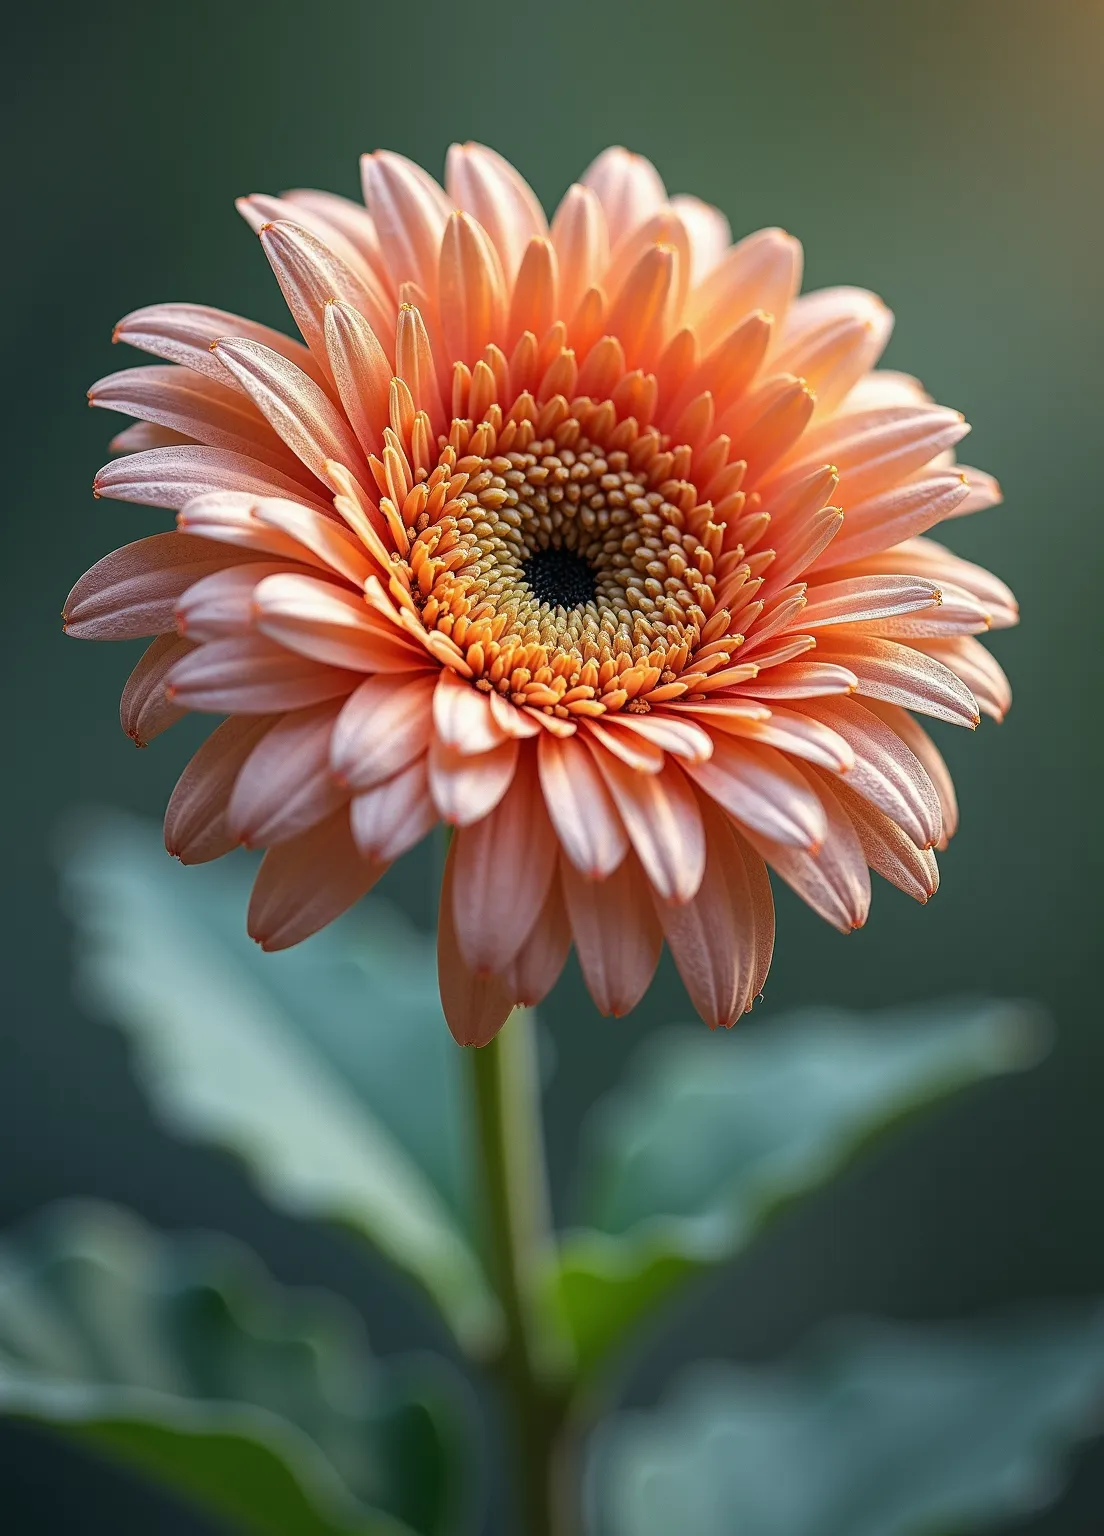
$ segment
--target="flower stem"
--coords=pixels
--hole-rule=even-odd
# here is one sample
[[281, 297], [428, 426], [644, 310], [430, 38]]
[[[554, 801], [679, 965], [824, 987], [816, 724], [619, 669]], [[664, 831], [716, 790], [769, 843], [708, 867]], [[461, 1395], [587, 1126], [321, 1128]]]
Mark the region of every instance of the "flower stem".
[[519, 1008], [490, 1045], [468, 1051], [488, 1264], [505, 1315], [505, 1342], [495, 1364], [516, 1438], [515, 1479], [521, 1526], [527, 1536], [571, 1536], [572, 1502], [564, 1485], [564, 1425], [567, 1407], [566, 1375], [569, 1357], [565, 1333], [545, 1283], [553, 1248], [543, 1144], [533, 1015]]

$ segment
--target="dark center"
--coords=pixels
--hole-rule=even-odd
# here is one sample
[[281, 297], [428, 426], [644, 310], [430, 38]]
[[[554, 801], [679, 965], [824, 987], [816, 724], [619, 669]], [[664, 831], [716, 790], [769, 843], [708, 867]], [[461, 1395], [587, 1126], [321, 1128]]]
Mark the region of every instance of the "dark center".
[[594, 574], [586, 559], [575, 551], [560, 547], [549, 547], [536, 549], [522, 565], [522, 573], [537, 602], [570, 609], [584, 606], [596, 599], [596, 587]]

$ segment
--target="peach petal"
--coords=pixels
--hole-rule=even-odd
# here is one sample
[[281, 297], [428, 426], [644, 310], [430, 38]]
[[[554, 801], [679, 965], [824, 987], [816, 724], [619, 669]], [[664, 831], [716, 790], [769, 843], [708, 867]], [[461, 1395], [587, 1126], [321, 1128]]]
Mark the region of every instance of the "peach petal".
[[497, 255], [486, 234], [478, 223], [467, 214], [455, 213], [448, 219], [441, 245], [438, 284], [442, 327], [449, 361], [462, 360], [473, 365], [488, 343], [501, 341], [504, 337], [506, 316], [505, 282]]
[[179, 632], [195, 642], [204, 642], [246, 635], [252, 630], [255, 588], [267, 576], [295, 572], [295, 567], [275, 562], [249, 562], [219, 569], [190, 585], [177, 602], [175, 609], [175, 622]]
[[152, 536], [121, 547], [98, 561], [74, 586], [63, 607], [63, 624], [67, 634], [80, 638], [125, 640], [166, 633], [176, 629], [175, 607], [179, 597], [194, 583], [216, 571], [247, 558], [236, 551], [222, 550], [206, 540], [172, 531]]
[[651, 161], [616, 145], [604, 151], [592, 162], [581, 179], [583, 185], [593, 190], [604, 210], [611, 245], [615, 246], [661, 206], [666, 200], [666, 188]]
[[328, 365], [343, 408], [363, 452], [378, 454], [383, 448], [383, 429], [387, 424], [389, 395], [393, 369], [377, 335], [354, 304], [332, 299], [324, 304], [322, 330]]
[[941, 813], [941, 834], [935, 846], [945, 847], [958, 828], [959, 814], [953, 781], [945, 761], [923, 726], [905, 710], [898, 706], [867, 699], [863, 707], [883, 721], [908, 748], [920, 763], [935, 789]]
[[239, 843], [227, 824], [226, 811], [237, 774], [255, 746], [279, 716], [233, 716], [217, 727], [189, 761], [170, 796], [163, 825], [167, 852], [189, 865], [208, 862], [231, 851]]
[[911, 647], [851, 630], [845, 634], [823, 635], [817, 644], [824, 657], [853, 671], [859, 679], [857, 693], [897, 704], [954, 724], [974, 728], [980, 721], [977, 702], [970, 690], [951, 670], [935, 659]]
[[556, 864], [558, 843], [537, 791], [535, 753], [532, 748], [520, 753], [513, 781], [494, 810], [476, 823], [462, 827], [454, 836], [453, 920], [459, 947], [467, 963], [477, 972], [501, 972], [518, 951], [540, 913]]
[[496, 1036], [512, 1011], [516, 1000], [508, 983], [503, 977], [492, 974], [479, 975], [468, 966], [459, 947], [453, 922], [455, 845], [451, 845], [447, 856], [441, 892], [438, 925], [438, 975], [443, 1008], [449, 1028], [459, 1045], [484, 1046]]
[[488, 815], [500, 801], [510, 786], [518, 762], [519, 746], [517, 738], [509, 738], [492, 751], [476, 756], [457, 753], [435, 738], [430, 745], [428, 768], [431, 793], [441, 819], [454, 826], [467, 826]]
[[941, 600], [938, 587], [933, 581], [901, 575], [849, 575], [838, 580], [821, 582], [809, 588], [800, 621], [802, 630], [842, 624], [846, 625], [913, 613], [935, 607]]
[[828, 726], [852, 746], [856, 764], [846, 772], [849, 786], [896, 822], [921, 847], [935, 845], [941, 836], [941, 815], [938, 795], [923, 766], [904, 740], [876, 713], [854, 699], [826, 699], [810, 700], [798, 707], [804, 713]]
[[396, 286], [411, 279], [429, 292], [436, 284], [438, 254], [451, 206], [443, 191], [423, 170], [401, 155], [386, 151], [362, 156], [361, 169], [364, 200], [378, 232], [381, 248]]
[[129, 313], [116, 326], [113, 339], [206, 376], [219, 385], [227, 384], [225, 372], [210, 351], [212, 342], [228, 336], [252, 339], [278, 352], [322, 385], [327, 377], [304, 344], [268, 327], [228, 312], [202, 305], [183, 303], [168, 303], [148, 306]]
[[442, 743], [447, 747], [463, 755], [485, 753], [502, 744], [507, 737], [492, 712], [486, 695], [458, 677], [451, 669], [445, 668], [439, 674], [433, 697], [432, 710], [434, 727]]
[[182, 717], [188, 706], [167, 696], [166, 680], [177, 665], [194, 653], [192, 642], [175, 634], [164, 634], [153, 640], [127, 679], [120, 701], [120, 723], [124, 732], [139, 746], [144, 746]]
[[689, 278], [692, 285], [698, 285], [720, 262], [731, 243], [731, 230], [728, 220], [720, 210], [693, 196], [680, 194], [671, 198], [670, 205], [679, 216], [689, 236], [691, 260]]
[[248, 932], [267, 951], [277, 951], [299, 943], [338, 917], [364, 895], [386, 870], [386, 864], [363, 859], [356, 848], [350, 833], [348, 808], [344, 805], [319, 824], [266, 852], [256, 878], [248, 911]]
[[714, 737], [714, 753], [708, 762], [686, 768], [695, 782], [745, 828], [775, 841], [810, 849], [822, 841], [827, 831], [820, 800], [795, 766], [776, 749], [761, 744], [753, 747], [726, 734]]
[[551, 239], [558, 265], [558, 297], [560, 314], [574, 316], [587, 293], [596, 287], [609, 261], [609, 236], [605, 215], [598, 197], [592, 188], [577, 183], [568, 189], [556, 212], [551, 225]]
[[547, 222], [536, 195], [512, 165], [494, 151], [479, 144], [452, 144], [447, 154], [445, 184], [448, 195], [460, 208], [474, 216], [486, 231], [498, 253], [507, 281], [514, 281], [529, 239], [547, 235]]
[[259, 632], [289, 649], [331, 667], [340, 667], [363, 672], [408, 672], [417, 666], [423, 657], [402, 631], [377, 615], [359, 595], [315, 577], [286, 575], [270, 577], [259, 585], [255, 594], [255, 623]]
[[628, 838], [613, 801], [593, 756], [577, 736], [563, 740], [544, 733], [538, 744], [538, 770], [545, 804], [565, 853], [575, 867], [589, 879], [605, 879], [621, 863], [628, 849]]
[[317, 824], [348, 800], [348, 791], [337, 783], [330, 769], [330, 741], [342, 700], [330, 701], [286, 714], [259, 740], [237, 777], [227, 811], [227, 830], [240, 842], [251, 848], [284, 842]]
[[834, 783], [831, 788], [853, 824], [866, 862], [877, 873], [915, 900], [924, 903], [934, 895], [939, 885], [938, 864], [931, 849], [920, 849], [890, 818], [849, 789], [846, 784]]
[[856, 830], [832, 789], [821, 779], [815, 787], [825, 816], [826, 831], [822, 842], [815, 852], [772, 841], [749, 829], [745, 835], [759, 854], [812, 909], [840, 931], [847, 933], [863, 925], [868, 914], [871, 895], [868, 867]]
[[229, 339], [216, 343], [213, 350], [228, 372], [236, 378], [278, 435], [309, 470], [321, 479], [326, 460], [336, 459], [367, 481], [369, 471], [358, 442], [342, 414], [318, 384], [277, 354], [255, 342]]
[[600, 1014], [620, 1017], [630, 1012], [642, 998], [655, 972], [662, 944], [662, 930], [653, 907], [649, 882], [635, 856], [631, 852], [611, 875], [599, 882], [586, 880], [567, 859], [561, 859], [561, 881], [577, 955], [590, 994]]
[[249, 456], [209, 447], [187, 445], [143, 451], [109, 463], [96, 474], [93, 492], [98, 496], [179, 510], [196, 498], [218, 492], [243, 493], [257, 498], [269, 496], [284, 497], [324, 510], [324, 503], [293, 478]]
[[89, 389], [89, 405], [113, 410], [173, 429], [191, 441], [256, 458], [295, 479], [302, 477], [302, 468], [252, 402], [239, 391], [187, 368], [171, 365], [158, 365], [124, 370], [101, 379]]
[[191, 650], [169, 672], [166, 685], [170, 703], [177, 708], [217, 713], [265, 714], [301, 708], [350, 693], [359, 681], [359, 674], [323, 664], [290, 651], [259, 635], [211, 642]]
[[350, 814], [353, 837], [363, 856], [388, 862], [395, 860], [423, 839], [437, 823], [437, 814], [430, 793], [426, 758], [422, 755], [392, 777], [353, 796]]
[[394, 309], [366, 287], [365, 283], [314, 235], [297, 224], [277, 220], [260, 231], [260, 240], [290, 310], [319, 367], [323, 370], [328, 381], [332, 379], [331, 366], [325, 340], [324, 319], [327, 303], [336, 300], [343, 301], [356, 309], [379, 337], [391, 336], [394, 323]]
[[697, 799], [680, 765], [670, 762], [658, 773], [640, 774], [594, 744], [592, 751], [631, 843], [652, 885], [664, 899], [681, 902], [690, 900], [701, 885], [706, 859], [705, 835]]
[[709, 852], [700, 889], [690, 901], [678, 905], [656, 899], [656, 910], [673, 958], [697, 1012], [711, 1028], [730, 1027], [750, 1005], [756, 970], [755, 911], [746, 867], [727, 820], [705, 796], [701, 808]]
[[425, 754], [432, 736], [432, 697], [435, 685], [433, 674], [382, 674], [369, 677], [349, 696], [336, 723], [332, 743], [331, 766], [335, 774], [355, 791], [365, 791], [396, 775]]
[[530, 933], [502, 974], [505, 987], [516, 999], [519, 1006], [532, 1007], [541, 1002], [552, 989], [562, 972], [571, 944], [571, 931], [558, 869], [550, 882], [543, 907]]
[[801, 244], [781, 229], [769, 228], [754, 233], [728, 249], [720, 261], [691, 293], [687, 308], [687, 320], [700, 335], [721, 336], [730, 331], [753, 310], [762, 310], [780, 321], [800, 286], [802, 267]]

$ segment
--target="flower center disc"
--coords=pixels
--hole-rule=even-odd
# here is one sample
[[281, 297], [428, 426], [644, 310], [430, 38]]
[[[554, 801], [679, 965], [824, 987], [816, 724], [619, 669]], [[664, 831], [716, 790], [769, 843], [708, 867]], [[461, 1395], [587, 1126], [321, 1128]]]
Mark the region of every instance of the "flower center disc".
[[691, 450], [667, 445], [657, 430], [627, 419], [619, 423], [611, 403], [558, 397], [542, 408], [523, 395], [508, 416], [495, 404], [478, 425], [456, 419], [435, 467], [402, 501], [409, 592], [426, 628], [444, 633], [459, 647], [476, 686], [560, 716], [649, 709], [648, 696], [672, 697], [687, 691], [675, 682], [693, 656], [714, 606], [713, 543], [719, 553], [721, 536], [689, 475]]

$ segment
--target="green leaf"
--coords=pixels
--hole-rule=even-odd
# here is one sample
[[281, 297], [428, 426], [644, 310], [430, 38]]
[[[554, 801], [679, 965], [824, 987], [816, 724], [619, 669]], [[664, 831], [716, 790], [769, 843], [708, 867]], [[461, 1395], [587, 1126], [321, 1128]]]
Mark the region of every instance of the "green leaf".
[[598, 1536], [667, 1536], [676, 1529], [706, 1536], [933, 1536], [992, 1529], [995, 1522], [1019, 1517], [1053, 1500], [1060, 1490], [1063, 1454], [1093, 1430], [1104, 1387], [1104, 1309], [1021, 1319], [994, 1327], [905, 1329], [870, 1322], [837, 1327], [788, 1369], [698, 1368], [657, 1412], [620, 1415], [602, 1428], [595, 1445], [588, 1482]]
[[78, 933], [78, 983], [96, 1010], [123, 1027], [135, 1045], [137, 1067], [155, 1106], [174, 1133], [232, 1149], [246, 1161], [268, 1200], [297, 1216], [334, 1220], [355, 1229], [426, 1288], [464, 1347], [476, 1355], [494, 1344], [501, 1316], [475, 1252], [471, 1171], [458, 1056], [440, 1009], [433, 944], [382, 902], [369, 901], [310, 941], [285, 953], [265, 956], [247, 937], [244, 920], [254, 865], [243, 857], [185, 870], [168, 858], [156, 828], [113, 813], [79, 823], [66, 834], [64, 885]]
[[875, 1134], [971, 1083], [1035, 1061], [1043, 1034], [1037, 1015], [1020, 1005], [957, 1005], [866, 1019], [822, 1010], [766, 1022], [729, 1036], [677, 1030], [647, 1041], [630, 1082], [600, 1107], [579, 1182], [584, 1198], [583, 1227], [566, 1235], [554, 1283], [573, 1332], [581, 1372], [590, 1373], [635, 1324], [686, 1279], [747, 1249], [779, 1209], [817, 1190], [841, 1171]]
[[164, 1239], [116, 1207], [69, 1203], [40, 1214], [33, 1226], [0, 1245], [0, 1412], [53, 1427], [114, 1455], [258, 1536], [453, 1536], [461, 1488], [457, 1439], [463, 1415], [451, 1377], [436, 1361], [384, 1366], [370, 1355], [357, 1318], [335, 1296], [280, 1288], [247, 1250], [223, 1238]]

